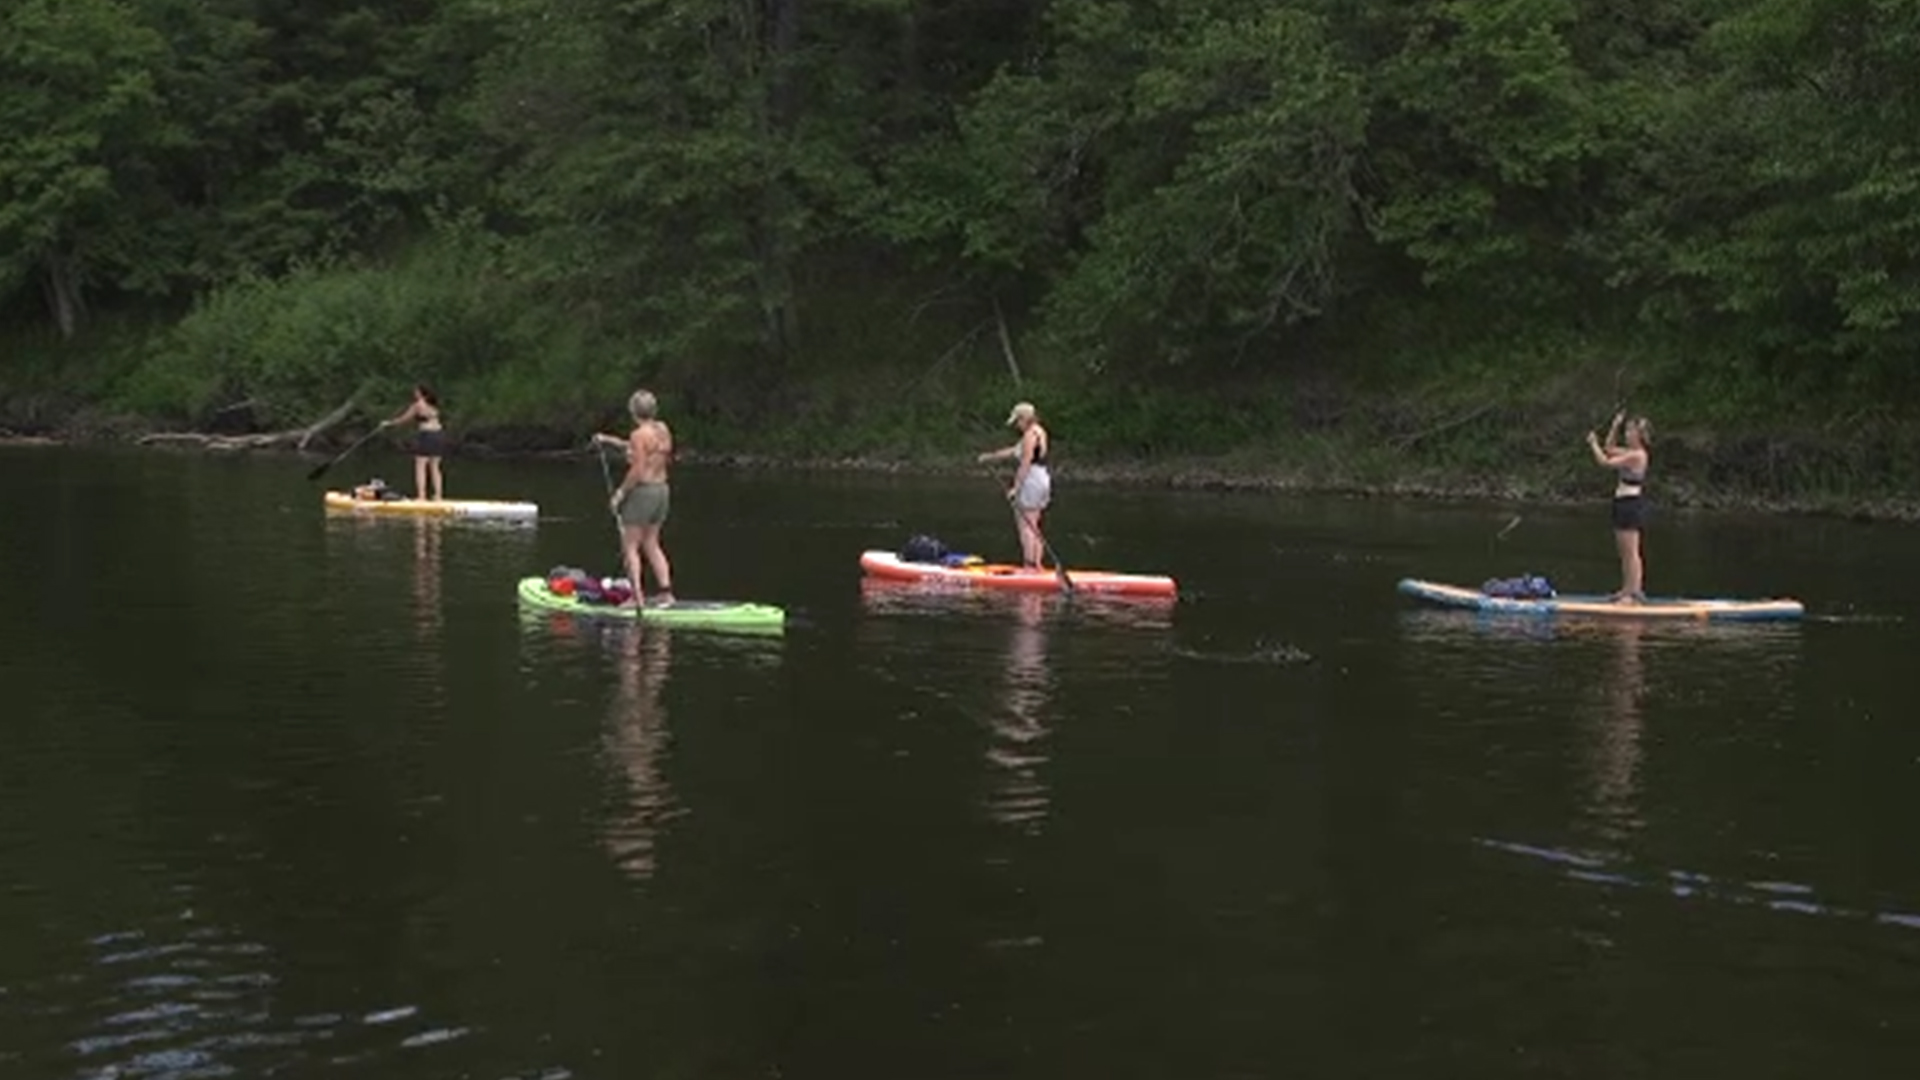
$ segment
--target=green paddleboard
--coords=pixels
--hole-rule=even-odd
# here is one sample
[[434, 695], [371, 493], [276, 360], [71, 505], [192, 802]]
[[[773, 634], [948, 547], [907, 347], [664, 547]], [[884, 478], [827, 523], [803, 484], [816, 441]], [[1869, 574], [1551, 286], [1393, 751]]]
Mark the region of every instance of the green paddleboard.
[[614, 605], [585, 603], [572, 596], [553, 593], [543, 576], [522, 578], [518, 584], [518, 596], [523, 603], [540, 609], [595, 618], [631, 620], [639, 616], [648, 625], [762, 633], [782, 633], [786, 614], [781, 607], [751, 602], [677, 599], [671, 606], [636, 609]]

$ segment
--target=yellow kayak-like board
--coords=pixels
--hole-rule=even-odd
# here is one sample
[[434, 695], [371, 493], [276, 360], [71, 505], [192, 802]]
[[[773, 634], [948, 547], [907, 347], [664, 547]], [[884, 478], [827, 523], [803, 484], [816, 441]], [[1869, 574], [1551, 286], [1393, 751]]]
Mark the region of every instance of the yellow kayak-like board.
[[347, 492], [329, 490], [324, 494], [324, 506], [331, 511], [370, 514], [384, 514], [412, 516], [532, 520], [538, 517], [538, 505], [530, 502], [471, 500], [360, 499]]

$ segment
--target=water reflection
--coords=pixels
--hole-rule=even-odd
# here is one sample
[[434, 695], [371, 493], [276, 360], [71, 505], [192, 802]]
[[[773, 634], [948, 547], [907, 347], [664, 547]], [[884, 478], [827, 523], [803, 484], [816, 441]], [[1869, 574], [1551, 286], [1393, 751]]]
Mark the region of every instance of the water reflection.
[[1170, 630], [1178, 600], [1171, 597], [1126, 597], [1079, 593], [1070, 598], [1054, 593], [985, 589], [959, 589], [949, 586], [861, 578], [861, 604], [868, 614], [903, 616], [987, 616], [1041, 612], [1079, 624], [1146, 630]]
[[1651, 715], [1685, 725], [1684, 743], [1696, 745], [1704, 738], [1698, 709], [1671, 707], [1678, 700], [1708, 700], [1733, 706], [1748, 698], [1772, 705], [1792, 700], [1785, 685], [1799, 661], [1803, 632], [1798, 625], [1550, 619], [1409, 611], [1400, 623], [1409, 642], [1447, 654], [1440, 663], [1423, 663], [1423, 669], [1467, 673], [1476, 683], [1468, 695], [1483, 713], [1524, 718], [1558, 695], [1572, 694], [1580, 721], [1575, 749], [1583, 791], [1572, 832], [1590, 836], [1579, 848], [1476, 837], [1482, 846], [1556, 865], [1570, 878], [1590, 883], [1802, 913], [1920, 926], [1913, 914], [1872, 911], [1815, 900], [1811, 886], [1788, 883], [1729, 881], [1686, 870], [1650, 870], [1634, 866], [1635, 838], [1648, 826], [1646, 771], [1650, 702], [1660, 705]]
[[1630, 630], [1649, 643], [1660, 645], [1713, 644], [1716, 648], [1737, 647], [1766, 653], [1796, 648], [1802, 636], [1800, 622], [1786, 621], [1747, 623], [1699, 620], [1645, 620], [1571, 617], [1557, 618], [1532, 615], [1458, 612], [1432, 609], [1406, 609], [1398, 614], [1403, 636], [1411, 641], [1456, 644], [1495, 641], [1555, 642], [1600, 640], [1617, 631]]
[[1642, 824], [1637, 800], [1643, 723], [1642, 703], [1647, 690], [1642, 654], [1643, 623], [1597, 626], [1593, 632], [1610, 640], [1612, 659], [1605, 677], [1600, 684], [1600, 706], [1590, 723], [1589, 806], [1602, 837], [1623, 844]]
[[[989, 766], [989, 783], [981, 805], [988, 819], [1029, 836], [1040, 832], [1050, 812], [1050, 790], [1046, 778], [1059, 659], [1051, 654], [1054, 636], [1068, 629], [1097, 628], [1134, 632], [1170, 630], [1177, 601], [1172, 598], [1139, 598], [959, 588], [868, 579], [861, 581], [862, 606], [871, 615], [937, 619], [941, 629], [965, 634], [967, 645], [993, 673], [990, 682], [970, 684], [993, 686], [992, 701], [985, 707], [962, 703], [976, 695], [935, 684], [922, 687], [931, 696], [955, 702], [965, 716], [979, 717], [987, 735], [983, 758]], [[1080, 650], [1081, 671], [1091, 662], [1135, 673], [1140, 659], [1130, 641], [1163, 657], [1158, 637], [1121, 633], [1104, 636], [1101, 648]], [[1005, 647], [982, 649], [981, 644], [998, 639], [1003, 626]]]
[[675, 812], [674, 797], [661, 766], [669, 747], [669, 732], [661, 698], [671, 662], [671, 631], [634, 625], [611, 628], [607, 636], [614, 653], [617, 678], [604, 743], [607, 759], [617, 765], [625, 778], [627, 809], [606, 822], [603, 839], [616, 866], [638, 880], [649, 880], [656, 871], [656, 836], [663, 822]]
[[413, 577], [414, 623], [421, 644], [436, 643], [439, 639], [443, 623], [441, 593], [442, 560], [441, 555], [441, 536], [446, 523], [438, 519], [417, 518], [414, 522], [414, 554]]
[[[580, 657], [606, 656], [612, 663], [614, 678], [600, 741], [601, 758], [612, 770], [619, 788], [619, 808], [602, 823], [600, 839], [616, 868], [639, 881], [650, 880], [658, 871], [657, 846], [662, 825], [681, 812], [664, 767], [671, 743], [667, 712], [661, 700], [673, 664], [673, 631], [666, 628], [522, 607], [520, 624], [529, 641], [543, 651], [568, 652]], [[778, 650], [729, 648], [734, 638], [713, 636], [726, 663], [751, 663], [768, 656], [778, 659]]]
[[1582, 785], [1581, 813], [1598, 841], [1622, 848], [1646, 825], [1642, 800], [1648, 701], [1666, 684], [1680, 693], [1731, 699], [1753, 690], [1761, 681], [1782, 679], [1796, 662], [1802, 634], [1797, 625], [1547, 618], [1410, 610], [1400, 618], [1408, 642], [1447, 653], [1443, 659], [1421, 664], [1431, 682], [1445, 682], [1440, 672], [1465, 675], [1475, 684], [1467, 691], [1445, 684], [1438, 692], [1475, 703], [1482, 717], [1522, 716], [1572, 689], [1581, 737], [1570, 755], [1578, 761]]
[[1049, 728], [1046, 716], [1053, 682], [1047, 660], [1046, 598], [1038, 593], [1015, 598], [1016, 618], [1011, 628], [1005, 664], [1002, 705], [992, 713], [986, 759], [996, 769], [985, 805], [990, 818], [1030, 834], [1038, 832], [1046, 817], [1049, 804], [1048, 787], [1040, 771], [1047, 761], [1046, 744]]

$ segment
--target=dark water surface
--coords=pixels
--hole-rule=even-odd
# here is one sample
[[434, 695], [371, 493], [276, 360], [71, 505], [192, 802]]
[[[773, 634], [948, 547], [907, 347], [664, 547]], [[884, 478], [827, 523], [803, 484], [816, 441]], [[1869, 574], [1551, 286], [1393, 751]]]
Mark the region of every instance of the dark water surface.
[[1533, 570], [1579, 590], [1614, 586], [1605, 514], [1514, 510], [1077, 488], [1063, 476], [1049, 533], [1070, 563], [1178, 576], [1179, 603], [933, 596], [861, 583], [856, 555], [923, 531], [999, 559], [1014, 549], [997, 482], [683, 471], [667, 536], [682, 596], [765, 599], [794, 613], [784, 639], [607, 628], [518, 612], [514, 579], [561, 562], [611, 569], [612, 538], [595, 465], [452, 463], [453, 495], [539, 500], [538, 527], [326, 519], [301, 460], [0, 448], [0, 1078], [344, 1076], [380, 1078], [1906, 1076], [1920, 1057], [1920, 727], [1914, 530], [1805, 520], [1663, 515], [1648, 543], [1655, 592], [1799, 596], [1818, 617], [1801, 626], [1715, 629], [1501, 623], [1413, 610], [1393, 589], [1408, 574], [1466, 583]]

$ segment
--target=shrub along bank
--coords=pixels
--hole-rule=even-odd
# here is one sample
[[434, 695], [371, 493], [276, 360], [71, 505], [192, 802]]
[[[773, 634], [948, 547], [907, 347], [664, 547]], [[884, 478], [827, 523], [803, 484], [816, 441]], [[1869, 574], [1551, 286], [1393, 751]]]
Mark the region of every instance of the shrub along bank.
[[255, 285], [233, 291], [178, 323], [114, 321], [76, 345], [16, 337], [17, 362], [0, 371], [0, 433], [121, 440], [164, 429], [238, 433], [302, 425], [339, 404], [342, 386], [358, 390], [362, 410], [321, 442], [338, 447], [401, 405], [415, 377], [434, 384], [447, 410], [455, 453], [485, 456], [573, 452], [592, 430], [622, 431], [624, 397], [641, 382], [658, 389], [686, 460], [751, 465], [974, 472], [973, 453], [1005, 443], [1004, 416], [1014, 399], [1035, 400], [1054, 437], [1059, 472], [1081, 481], [1545, 501], [1596, 499], [1609, 485], [1582, 446], [1587, 429], [1603, 430], [1616, 406], [1654, 418], [1658, 497], [1670, 506], [1771, 508], [1882, 517], [1916, 517], [1920, 426], [1888, 406], [1791, 405], [1693, 378], [1698, 354], [1622, 340], [1597, 348], [1570, 331], [1415, 344], [1377, 331], [1329, 343], [1338, 360], [1204, 378], [1119, 379], [1003, 344], [998, 333], [919, 332], [883, 351], [859, 328], [828, 364], [772, 372], [744, 357], [639, 370], [606, 343], [488, 302], [483, 281], [401, 267]]

